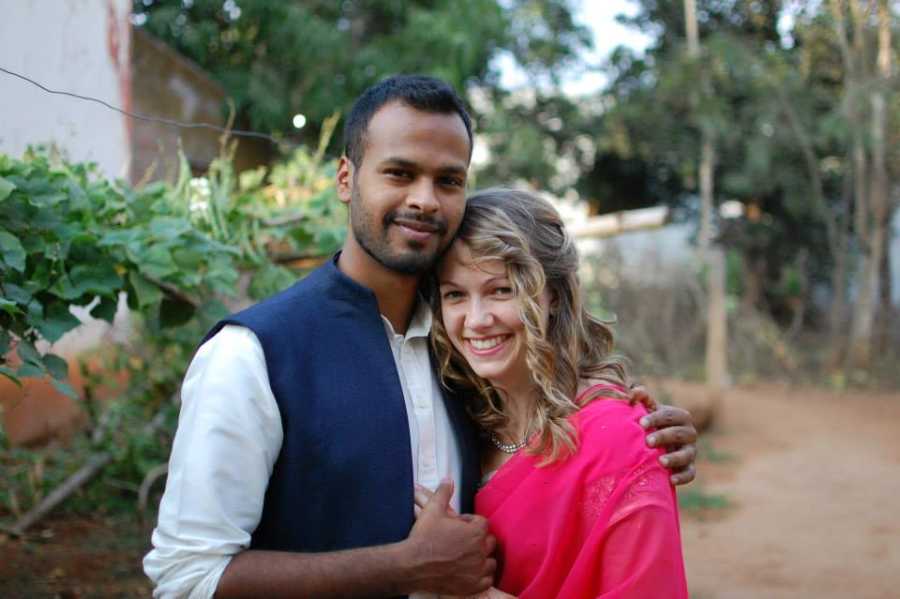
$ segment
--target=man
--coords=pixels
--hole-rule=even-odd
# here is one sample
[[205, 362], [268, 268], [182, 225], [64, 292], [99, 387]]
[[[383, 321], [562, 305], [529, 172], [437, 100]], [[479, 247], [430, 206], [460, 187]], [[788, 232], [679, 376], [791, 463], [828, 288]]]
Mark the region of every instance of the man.
[[[453, 515], [470, 511], [479, 471], [476, 436], [458, 400], [446, 399], [431, 367], [427, 344], [431, 318], [426, 302], [416, 302], [420, 280], [450, 243], [464, 214], [466, 178], [472, 147], [471, 123], [461, 101], [447, 84], [427, 77], [400, 75], [367, 90], [356, 103], [345, 126], [345, 152], [336, 175], [339, 198], [349, 206], [351, 227], [342, 253], [293, 287], [218, 324], [198, 351], [184, 380], [182, 410], [151, 552], [143, 563], [159, 597], [353, 597], [475, 593], [491, 586], [494, 570], [493, 543], [482, 517]], [[695, 433], [686, 412], [669, 409], [651, 414], [649, 426], [677, 425], [653, 433], [660, 445], [686, 445], [668, 456], [684, 481], [691, 480]], [[414, 484], [438, 489], [421, 517], [413, 522]]]

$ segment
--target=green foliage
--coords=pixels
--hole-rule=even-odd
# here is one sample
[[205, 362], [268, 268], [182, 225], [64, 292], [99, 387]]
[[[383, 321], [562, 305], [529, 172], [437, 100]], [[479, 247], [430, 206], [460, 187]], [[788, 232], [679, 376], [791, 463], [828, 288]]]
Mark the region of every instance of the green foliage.
[[[346, 113], [361, 91], [392, 73], [422, 73], [440, 77], [465, 94], [470, 91], [491, 96], [491, 102], [471, 102], [478, 131], [486, 134], [493, 155], [500, 157], [479, 179], [489, 183], [526, 179], [559, 189], [561, 182], [550, 181], [557, 173], [557, 152], [569, 152], [576, 136], [585, 132], [578, 126], [577, 109], [559, 91], [560, 74], [585, 69], [582, 53], [592, 46], [588, 29], [576, 22], [574, 0], [414, 0], [400, 3], [393, 0], [326, 2], [247, 0], [226, 4], [219, 0], [133, 0], [133, 14], [142, 27], [199, 64], [222, 84], [238, 109], [238, 117], [250, 127], [313, 142], [335, 109]], [[499, 85], [501, 59], [516, 64], [544, 98], [535, 106], [515, 101]], [[308, 125], [297, 132], [289, 124], [297, 111], [308, 116]], [[561, 112], [566, 126], [557, 123]], [[341, 151], [332, 143], [331, 154]]]
[[701, 515], [712, 510], [721, 510], [730, 507], [732, 504], [728, 497], [722, 494], [710, 493], [695, 485], [679, 490], [677, 495], [679, 508], [689, 513]]
[[[133, 506], [136, 489], [147, 472], [166, 457], [178, 407], [172, 401], [198, 341], [211, 326], [229, 311], [225, 304], [238, 305], [278, 292], [296, 281], [298, 275], [281, 263], [296, 257], [325, 257], [341, 246], [346, 215], [334, 192], [335, 163], [322, 157], [337, 118], [326, 121], [323, 139], [314, 153], [302, 148], [268, 172], [264, 169], [235, 176], [231, 161], [233, 147], [225, 146], [204, 177], [192, 177], [186, 161], [175, 185], [156, 183], [139, 190], [101, 179], [92, 165], [67, 163], [42, 151], [31, 151], [20, 160], [0, 154], [0, 238], [3, 242], [0, 269], [0, 374], [18, 383], [25, 377], [53, 376], [56, 387], [73, 397], [77, 394], [67, 380], [69, 365], [60, 357], [38, 350], [80, 323], [68, 309], [75, 305], [92, 305], [91, 314], [111, 322], [120, 293], [126, 294], [137, 334], [128, 344], [83, 357], [93, 366], [80, 365], [85, 386], [81, 398], [90, 422], [86, 433], [77, 436], [66, 450], [4, 450], [4, 492], [0, 494], [0, 512], [21, 513], [82, 464], [89, 452], [108, 451], [115, 458], [98, 483], [85, 490], [69, 507], [90, 506], [101, 498], [113, 510], [117, 501]], [[157, 415], [165, 425], [149, 431], [145, 426]], [[118, 388], [110, 380], [126, 381]]]

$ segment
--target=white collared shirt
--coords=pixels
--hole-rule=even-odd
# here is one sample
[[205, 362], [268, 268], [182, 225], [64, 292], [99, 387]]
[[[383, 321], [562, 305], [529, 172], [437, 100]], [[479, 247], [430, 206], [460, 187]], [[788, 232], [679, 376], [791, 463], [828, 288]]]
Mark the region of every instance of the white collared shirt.
[[[249, 547], [251, 535], [260, 521], [266, 488], [282, 443], [283, 435], [279, 409], [269, 384], [263, 350], [255, 334], [247, 328], [227, 325], [196, 352], [182, 386], [182, 408], [170, 458], [166, 489], [160, 504], [158, 524], [152, 535], [153, 548], [144, 559], [144, 571], [155, 582], [154, 597], [212, 598], [221, 576], [233, 555]], [[400, 379], [408, 417], [414, 482], [433, 489], [446, 477], [452, 477], [456, 483], [451, 505], [459, 512], [462, 465], [459, 450], [430, 362], [427, 337], [431, 327], [431, 311], [421, 300], [405, 335], [396, 334], [387, 318], [382, 317]], [[416, 599], [428, 596], [416, 593]]]

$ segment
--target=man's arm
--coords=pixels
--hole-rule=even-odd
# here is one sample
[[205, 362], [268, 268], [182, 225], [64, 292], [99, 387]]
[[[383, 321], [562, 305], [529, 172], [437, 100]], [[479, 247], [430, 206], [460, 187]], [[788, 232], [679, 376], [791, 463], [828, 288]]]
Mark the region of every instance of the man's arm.
[[309, 554], [248, 550], [252, 533], [260, 521], [266, 488], [283, 440], [280, 415], [269, 385], [263, 352], [254, 334], [245, 328], [227, 326], [198, 351], [182, 384], [182, 406], [157, 527], [153, 534], [153, 548], [144, 561], [145, 570], [155, 584], [154, 597], [294, 597], [362, 596], [402, 594], [416, 590], [442, 590], [447, 583], [471, 593], [488, 587], [494, 566], [482, 544], [487, 544], [486, 522], [456, 522], [433, 517], [425, 525], [417, 523], [407, 540], [397, 544], [329, 553]]
[[376, 597], [407, 594], [418, 591], [445, 594], [474, 594], [491, 587], [496, 563], [491, 556], [495, 541], [487, 532], [487, 521], [476, 516], [461, 519], [447, 513], [453, 485], [446, 482], [441, 485], [425, 507], [407, 539], [395, 544], [328, 553], [310, 554], [250, 550], [238, 554], [227, 567], [220, 581], [216, 596], [220, 599], [267, 597], [275, 599], [309, 597], [323, 598], [354, 597]]
[[642, 403], [651, 412], [640, 420], [640, 425], [645, 429], [651, 430], [646, 439], [647, 445], [651, 447], [664, 447], [668, 453], [660, 457], [661, 464], [672, 472], [671, 480], [674, 485], [688, 484], [696, 477], [695, 463], [697, 452], [696, 443], [698, 435], [690, 413], [685, 409], [667, 405], [659, 406], [650, 396], [643, 386], [632, 387], [630, 401]]

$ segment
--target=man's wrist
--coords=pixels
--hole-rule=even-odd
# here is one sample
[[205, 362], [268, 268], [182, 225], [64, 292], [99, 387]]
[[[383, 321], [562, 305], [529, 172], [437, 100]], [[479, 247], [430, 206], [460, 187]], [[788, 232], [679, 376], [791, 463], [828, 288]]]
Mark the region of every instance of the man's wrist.
[[386, 546], [392, 563], [397, 564], [397, 592], [402, 595], [406, 595], [425, 590], [422, 586], [423, 579], [422, 562], [423, 553], [419, 543], [414, 539], [408, 538], [402, 541]]

